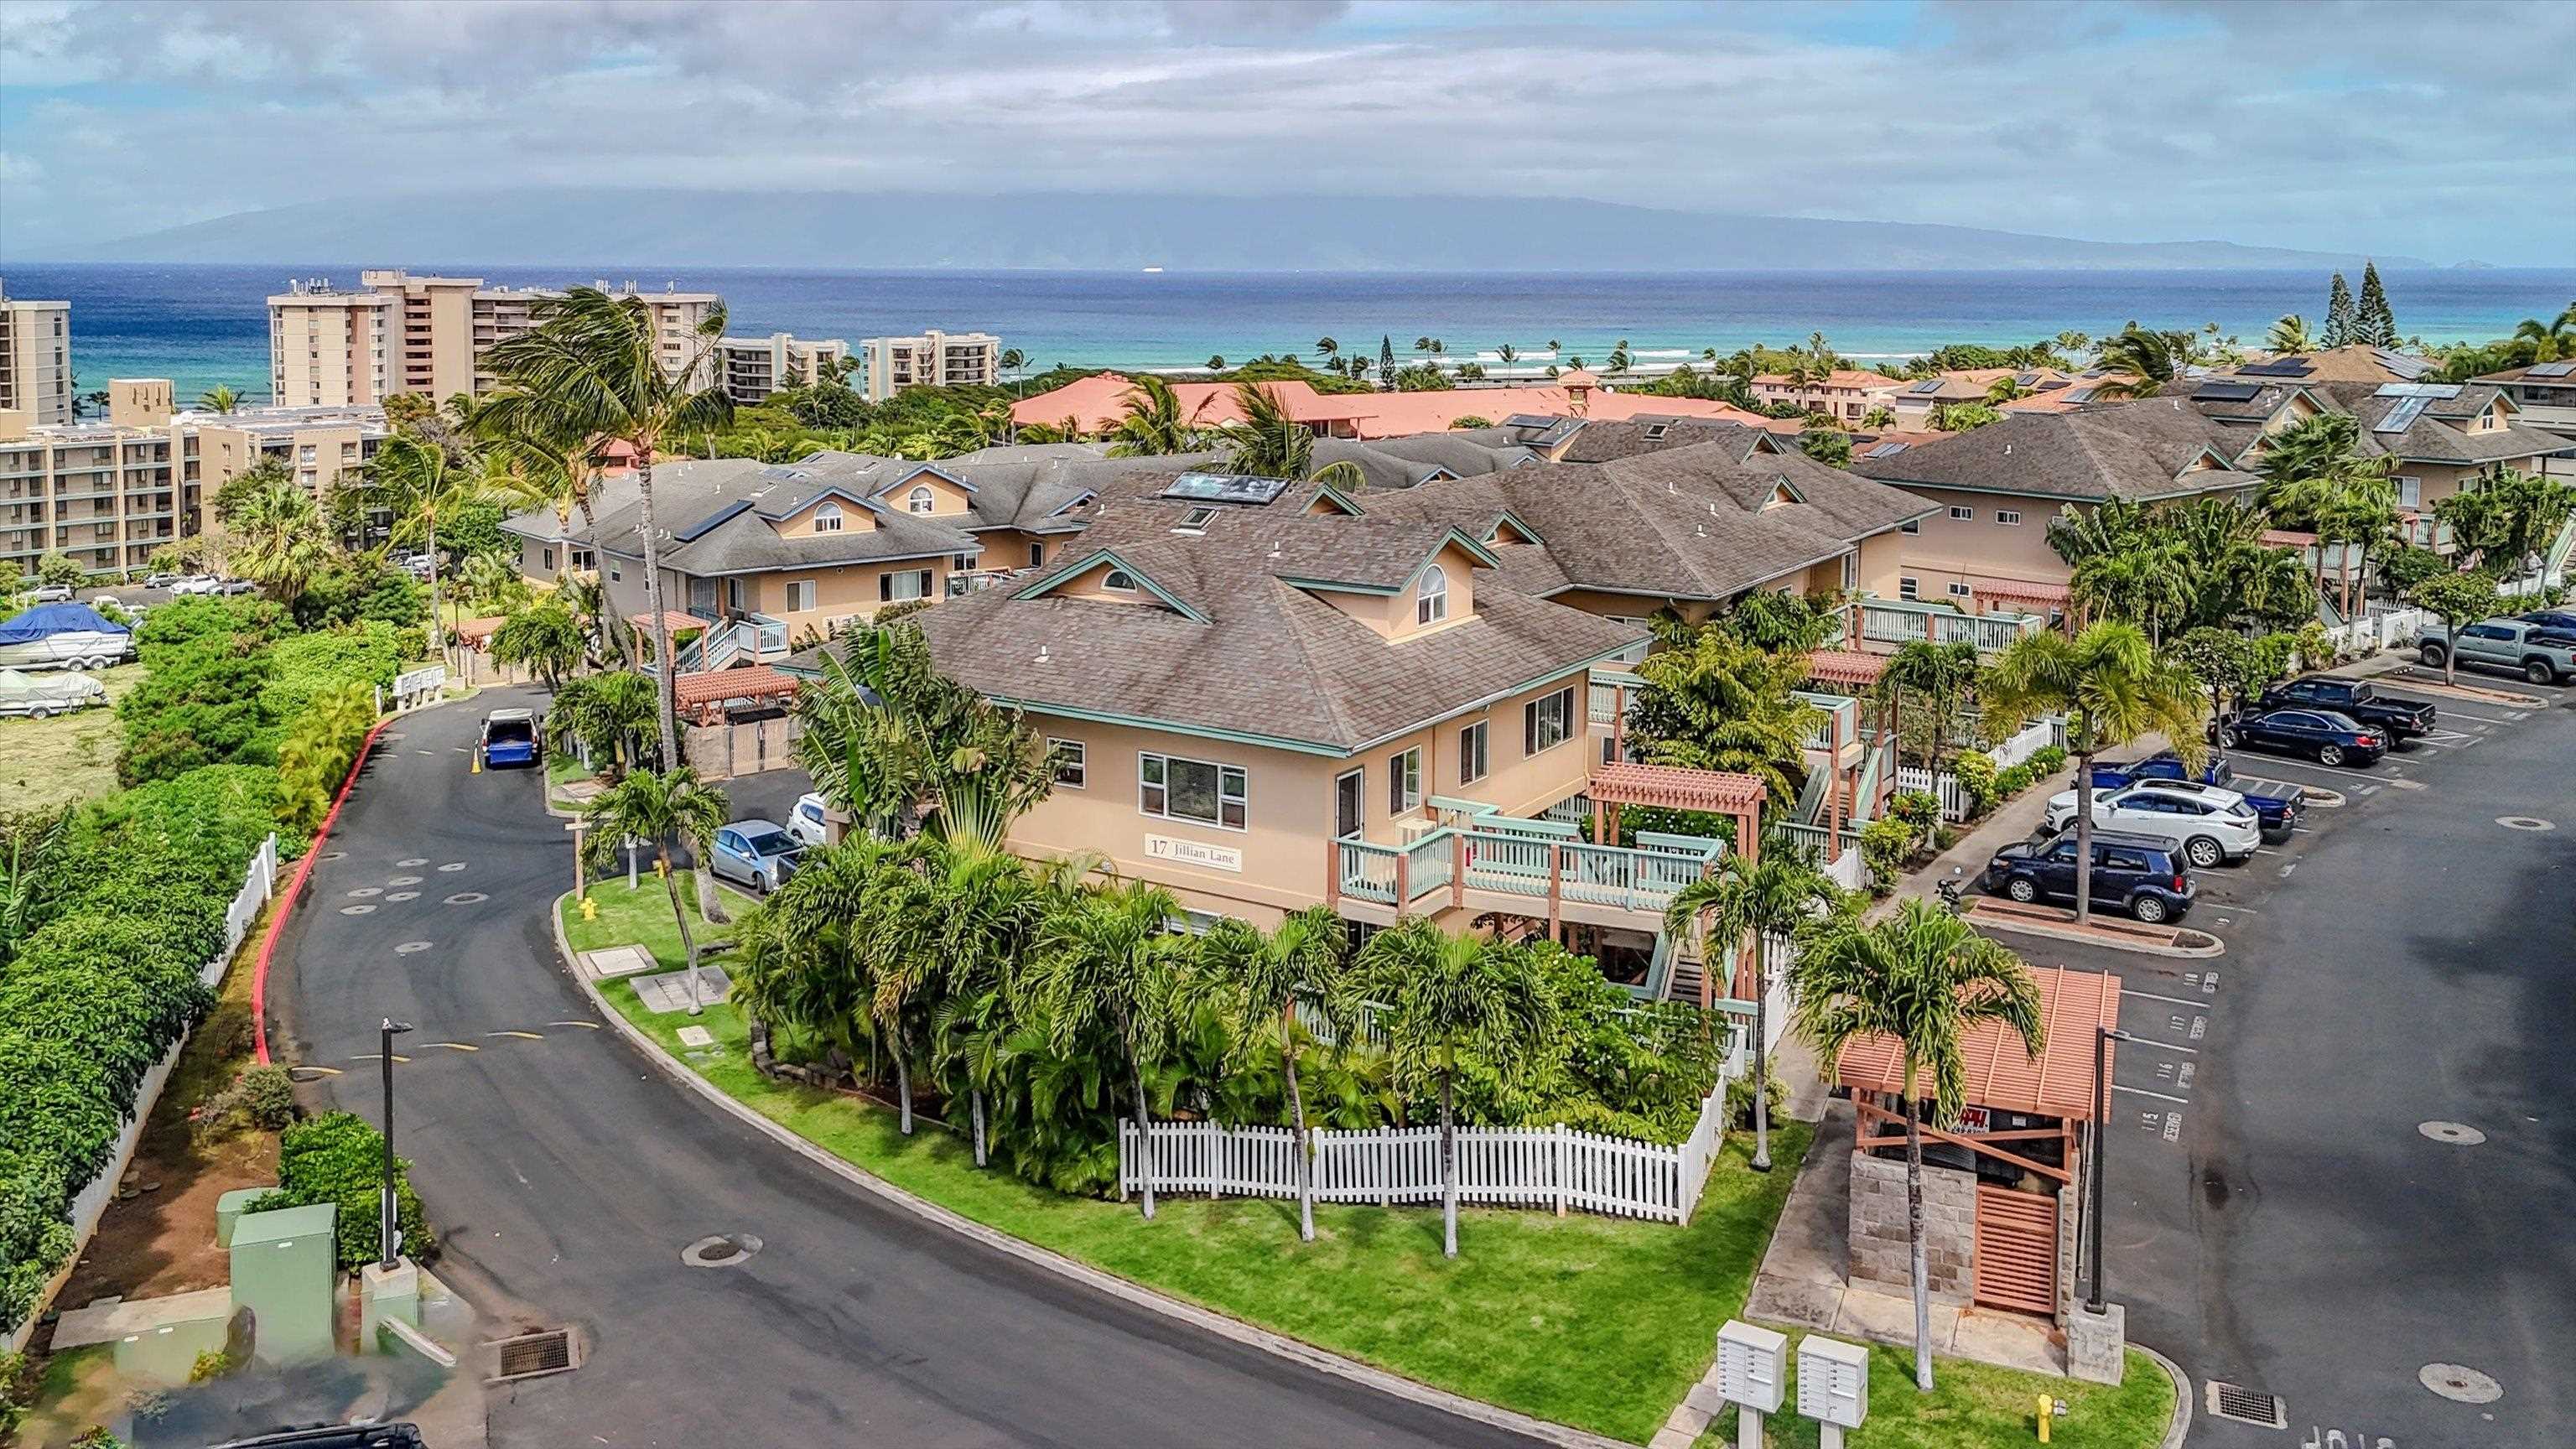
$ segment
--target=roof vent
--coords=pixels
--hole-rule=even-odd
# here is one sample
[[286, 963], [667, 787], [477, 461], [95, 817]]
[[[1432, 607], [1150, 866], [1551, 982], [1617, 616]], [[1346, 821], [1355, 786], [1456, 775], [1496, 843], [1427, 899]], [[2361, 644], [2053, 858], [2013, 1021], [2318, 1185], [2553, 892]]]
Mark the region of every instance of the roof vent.
[[2012, 444], [2008, 441], [2004, 447], [2003, 452], [2005, 456], [2009, 456], [2012, 451]]
[[1051, 662], [1049, 646], [1042, 643], [1034, 662], [1040, 665], [1044, 665]]
[[1274, 539], [1272, 548], [1267, 557], [1271, 559], [1277, 559], [1284, 556], [1281, 540]]
[[1695, 528], [1696, 536], [1703, 538], [1707, 537], [1707, 531], [1705, 525], [1697, 525]]

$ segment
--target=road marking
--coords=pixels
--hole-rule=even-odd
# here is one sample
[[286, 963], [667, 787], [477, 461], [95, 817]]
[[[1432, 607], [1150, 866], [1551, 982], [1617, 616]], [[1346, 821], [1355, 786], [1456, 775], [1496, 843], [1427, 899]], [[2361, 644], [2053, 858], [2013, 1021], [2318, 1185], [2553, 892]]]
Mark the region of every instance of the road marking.
[[[2178, 1044], [2159, 1041], [2152, 1038], [2140, 1036], [2132, 1039], [2139, 1044], [2197, 1056], [2199, 1049]], [[2159, 1071], [2169, 1069], [2160, 1067]]]
[[583, 1020], [561, 1020], [545, 1023], [551, 1026], [575, 1027], [597, 1031], [603, 1029], [599, 1023]]
[[288, 1068], [291, 1077], [298, 1073], [312, 1072], [332, 1076], [343, 1075], [342, 1069], [310, 1064], [297, 1064]]
[[2360, 788], [2356, 793], [2366, 797], [2378, 793], [2382, 786], [2375, 784]]
[[2454, 708], [2447, 707], [2442, 709], [2438, 717], [2444, 720], [2455, 718], [2462, 718], [2481, 721], [2491, 724], [2524, 719], [2528, 718], [2528, 712], [2517, 712], [2505, 717], [2485, 716]]
[[2162, 1131], [2163, 1140], [2169, 1143], [2177, 1141], [2183, 1115], [2178, 1112], [2167, 1112]]
[[2198, 1001], [2159, 995], [2135, 990], [2123, 987], [2122, 992], [2123, 996], [2136, 996], [2183, 1006], [2198, 1007], [2203, 1004]]
[[[351, 1060], [362, 1061], [378, 1061], [383, 1060], [382, 1054], [362, 1054], [351, 1058]], [[395, 1063], [408, 1064], [412, 1060], [408, 1055], [396, 1054], [391, 1058]]]
[[2279, 874], [2284, 878], [2288, 877], [2297, 869], [2298, 862], [2292, 862], [2281, 867]]
[[2125, 1092], [2175, 1103], [2179, 1105], [2188, 1105], [2190, 1099], [2133, 1087], [2115, 1082], [2110, 1085], [2113, 1091]]
[[506, 1030], [485, 1033], [486, 1038], [511, 1038], [535, 1040], [544, 1040], [542, 1034], [528, 1031], [516, 1030]]
[[2201, 987], [2205, 995], [2214, 995], [2220, 981], [2220, 973], [2214, 970], [2206, 974]]
[[2316, 771], [2357, 778], [2385, 778], [2395, 773], [2393, 767], [2386, 771], [2365, 771], [2348, 767], [2332, 766], [2300, 760], [2282, 759], [2272, 763], [2291, 768]]
[[2254, 853], [2262, 855], [2278, 855], [2280, 852], [2276, 849], [2268, 847], [2258, 847]]
[[482, 1048], [465, 1043], [449, 1041], [428, 1042], [423, 1045], [445, 1048], [466, 1052], [478, 1052]]

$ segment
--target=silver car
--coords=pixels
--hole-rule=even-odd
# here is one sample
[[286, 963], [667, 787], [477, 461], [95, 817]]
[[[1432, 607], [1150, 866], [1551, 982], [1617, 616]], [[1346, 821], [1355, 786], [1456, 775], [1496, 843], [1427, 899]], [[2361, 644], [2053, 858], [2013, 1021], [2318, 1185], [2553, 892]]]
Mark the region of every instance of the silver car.
[[710, 862], [716, 877], [743, 884], [764, 895], [779, 888], [793, 875], [804, 847], [778, 824], [763, 817], [730, 822], [716, 832]]

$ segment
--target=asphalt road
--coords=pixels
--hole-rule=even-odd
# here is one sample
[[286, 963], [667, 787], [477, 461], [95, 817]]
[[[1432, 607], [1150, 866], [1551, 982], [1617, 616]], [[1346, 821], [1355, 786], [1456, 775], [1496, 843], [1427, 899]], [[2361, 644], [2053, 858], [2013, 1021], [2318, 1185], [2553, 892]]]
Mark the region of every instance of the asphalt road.
[[[503, 1330], [575, 1325], [589, 1346], [579, 1370], [491, 1390], [490, 1440], [500, 1446], [1204, 1446], [1225, 1443], [1337, 1446], [1525, 1445], [1531, 1442], [1197, 1334], [923, 1224], [776, 1148], [665, 1081], [616, 1033], [567, 1024], [595, 1019], [587, 999], [558, 968], [546, 911], [570, 882], [569, 843], [530, 772], [469, 774], [467, 747], [482, 709], [524, 701], [502, 693], [408, 717], [388, 731], [350, 800], [283, 941], [272, 997], [285, 1017], [286, 1058], [343, 1069], [327, 1088], [343, 1106], [376, 1116], [376, 1024], [387, 1015], [415, 1024], [399, 1074], [397, 1141], [446, 1249], [439, 1270]], [[684, 1267], [681, 1249], [710, 1233], [751, 1233], [765, 1246], [741, 1267]]]
[[[2563, 1449], [2576, 1441], [2576, 1122], [2565, 1046], [2576, 1034], [2576, 690], [2531, 690], [2551, 700], [2537, 712], [2438, 698], [2445, 734], [2358, 774], [2240, 751], [2237, 770], [2349, 792], [2347, 807], [2313, 812], [2308, 830], [2242, 866], [2201, 873], [2203, 897], [2188, 924], [2220, 934], [2229, 950], [2217, 960], [2166, 960], [2001, 934], [2031, 961], [2116, 971], [2124, 980], [2122, 1027], [2148, 1040], [2121, 1048], [2111, 1115], [2110, 1211], [2105, 1220], [2110, 1297], [2127, 1305], [2130, 1337], [2172, 1355], [2201, 1386], [2215, 1379], [2281, 1397], [2287, 1432], [2198, 1417], [2194, 1448]], [[2495, 1380], [2502, 1397], [2477, 1405], [2437, 1396], [2418, 1376], [2430, 1364], [2463, 1365]], [[2461, 1123], [2485, 1135], [2475, 1146], [2425, 1136], [2425, 1123]], [[2546, 818], [2554, 831], [2508, 829], [2499, 816]]]

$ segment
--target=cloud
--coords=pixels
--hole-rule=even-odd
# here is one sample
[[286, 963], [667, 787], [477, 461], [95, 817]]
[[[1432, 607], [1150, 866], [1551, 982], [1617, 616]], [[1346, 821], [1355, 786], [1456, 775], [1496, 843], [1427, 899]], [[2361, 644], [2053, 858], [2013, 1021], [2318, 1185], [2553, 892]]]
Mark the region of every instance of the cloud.
[[[1849, 7], [1276, 3], [1226, 1], [782, 4], [392, 0], [330, 9], [247, 3], [0, 3], [0, 149], [57, 159], [46, 216], [0, 215], [0, 249], [118, 235], [175, 223], [167, 157], [204, 154], [209, 136], [261, 166], [229, 174], [221, 201], [235, 209], [456, 186], [577, 183], [995, 192], [1027, 189], [1575, 196], [1678, 208], [1947, 223], [2124, 240], [2200, 239], [2563, 263], [2568, 244], [2535, 223], [2546, 196], [2576, 194], [2576, 155], [2511, 142], [2576, 40], [2576, 6], [1959, 3]], [[102, 72], [97, 56], [150, 57]]]

